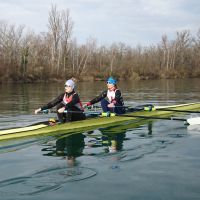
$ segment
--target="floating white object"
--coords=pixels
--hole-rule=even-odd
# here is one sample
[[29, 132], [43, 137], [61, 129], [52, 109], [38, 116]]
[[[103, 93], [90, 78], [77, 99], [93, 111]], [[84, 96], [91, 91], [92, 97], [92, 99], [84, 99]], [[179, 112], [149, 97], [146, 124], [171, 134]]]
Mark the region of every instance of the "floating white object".
[[200, 117], [196, 117], [194, 118], [190, 118], [186, 120], [188, 124], [193, 125], [199, 125], [200, 123]]

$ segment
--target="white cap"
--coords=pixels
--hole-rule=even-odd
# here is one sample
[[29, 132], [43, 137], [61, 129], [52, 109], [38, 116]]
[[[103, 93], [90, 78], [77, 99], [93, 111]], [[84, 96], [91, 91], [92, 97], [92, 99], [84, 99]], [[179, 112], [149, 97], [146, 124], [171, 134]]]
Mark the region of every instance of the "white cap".
[[75, 87], [75, 82], [72, 80], [70, 79], [65, 82], [65, 87], [66, 85], [71, 87], [73, 90]]

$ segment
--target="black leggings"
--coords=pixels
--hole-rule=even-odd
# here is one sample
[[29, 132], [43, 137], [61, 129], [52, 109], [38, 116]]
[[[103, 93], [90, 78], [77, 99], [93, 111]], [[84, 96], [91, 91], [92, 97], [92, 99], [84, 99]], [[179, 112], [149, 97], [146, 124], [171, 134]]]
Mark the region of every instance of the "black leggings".
[[[67, 109], [67, 113], [58, 113], [57, 111], [57, 115], [59, 122], [63, 123], [67, 122], [74, 121], [84, 120], [86, 118], [84, 113], [78, 108], [74, 106], [72, 107]], [[62, 103], [57, 106], [57, 110], [63, 107], [63, 104]]]

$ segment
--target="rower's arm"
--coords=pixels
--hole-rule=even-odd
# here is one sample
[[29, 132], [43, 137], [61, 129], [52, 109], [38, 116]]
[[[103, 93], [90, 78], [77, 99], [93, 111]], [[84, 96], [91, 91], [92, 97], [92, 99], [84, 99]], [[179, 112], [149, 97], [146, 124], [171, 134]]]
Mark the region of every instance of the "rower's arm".
[[61, 102], [63, 101], [63, 99], [64, 93], [60, 95], [56, 98], [51, 101], [45, 105], [44, 104], [41, 108], [41, 110], [46, 110], [51, 108], [55, 106]]
[[115, 99], [113, 101], [114, 104], [122, 104], [123, 100], [121, 93], [120, 89], [119, 91], [118, 89], [115, 94]]
[[107, 96], [107, 90], [106, 90], [101, 93], [101, 94], [90, 101], [91, 105], [97, 103], [103, 99]]

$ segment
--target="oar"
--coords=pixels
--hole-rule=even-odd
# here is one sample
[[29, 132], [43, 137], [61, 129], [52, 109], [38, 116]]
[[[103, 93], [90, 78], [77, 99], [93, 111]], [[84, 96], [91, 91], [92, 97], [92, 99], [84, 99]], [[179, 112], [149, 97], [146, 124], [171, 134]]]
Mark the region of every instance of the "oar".
[[155, 110], [168, 111], [180, 112], [189, 113], [200, 113], [200, 111], [184, 110], [173, 109], [163, 108], [155, 108]]
[[[133, 118], [138, 118], [149, 119], [153, 119], [168, 120], [183, 121], [190, 125], [196, 125], [200, 124], [200, 117], [191, 118], [187, 119], [183, 118], [167, 117], [161, 117], [151, 116], [135, 115], [119, 114], [107, 112], [106, 113], [94, 111], [80, 112], [82, 111], [65, 111], [66, 114], [67, 112], [74, 113], [83, 113], [92, 115], [108, 117], [117, 116]], [[55, 111], [50, 111], [53, 112]]]
[[[117, 108], [126, 108], [128, 112], [143, 111], [143, 110], [146, 111], [156, 111], [154, 110], [163, 111], [171, 111], [176, 112], [191, 113], [200, 113], [200, 111], [186, 110], [173, 109], [167, 108], [159, 108], [158, 106], [158, 108], [155, 106], [151, 104], [146, 104], [144, 105], [140, 105], [135, 107], [125, 106], [114, 106]], [[102, 108], [99, 106], [94, 106], [91, 108]]]
[[115, 106], [117, 107], [121, 107], [128, 108], [129, 113], [130, 112], [139, 111], [145, 110], [143, 111], [156, 111], [154, 110], [163, 111], [169, 111], [176, 112], [191, 113], [200, 113], [200, 111], [188, 110], [170, 109], [172, 108], [160, 108], [155, 106], [151, 104], [147, 104], [145, 105], [140, 105], [135, 107], [123, 106]]
[[160, 117], [150, 116], [134, 115], [117, 115], [115, 116], [130, 117], [140, 118], [147, 119], [153, 119], [168, 120], [183, 121], [190, 125], [196, 125], [200, 124], [200, 117], [191, 118], [187, 119], [183, 118], [167, 117]]
[[[80, 113], [94, 115], [101, 115], [102, 113], [103, 112], [93, 111], [69, 111], [65, 110], [64, 113]], [[57, 111], [51, 110], [44, 110], [39, 112], [40, 114], [44, 114], [57, 113]]]
[[177, 112], [192, 113], [200, 113], [200, 111], [188, 110], [183, 110], [168, 108], [160, 108], [155, 106], [151, 104], [147, 104], [145, 105], [141, 105], [131, 108], [130, 106], [128, 110], [133, 111], [143, 111], [141, 110], [148, 111], [156, 111], [154, 110], [163, 111], [168, 111]]
[[[139, 118], [148, 119], [153, 119], [168, 120], [183, 121], [190, 125], [196, 125], [200, 124], [200, 117], [191, 118], [187, 119], [183, 118], [167, 117], [162, 117], [150, 116], [134, 115], [121, 114], [121, 115], [113, 113], [112, 117], [113, 116], [129, 117]], [[108, 114], [107, 115], [108, 117]]]
[[110, 115], [109, 114], [109, 113], [101, 113], [102, 116], [118, 116], [125, 117], [143, 118], [144, 119], [153, 119], [168, 120], [183, 121], [188, 124], [191, 125], [196, 125], [200, 124], [200, 117], [191, 118], [187, 119], [183, 118], [167, 117], [162, 117], [150, 116], [134, 115], [121, 114], [111, 113], [110, 114]]

